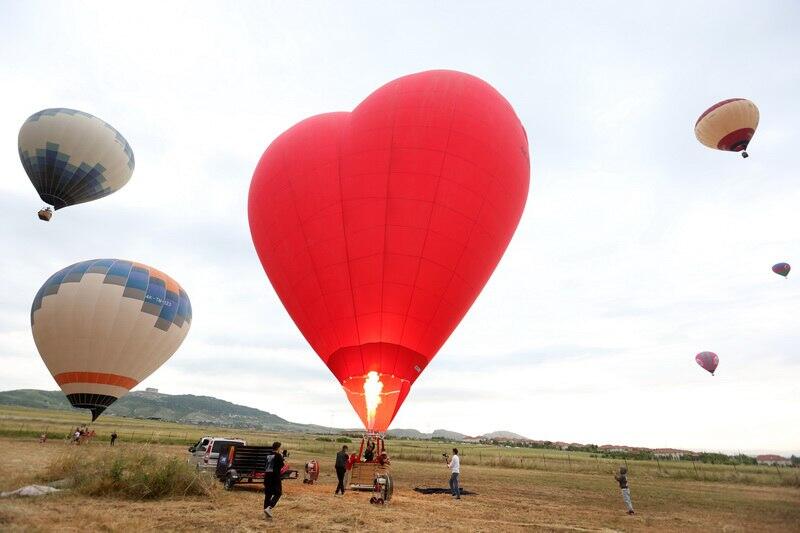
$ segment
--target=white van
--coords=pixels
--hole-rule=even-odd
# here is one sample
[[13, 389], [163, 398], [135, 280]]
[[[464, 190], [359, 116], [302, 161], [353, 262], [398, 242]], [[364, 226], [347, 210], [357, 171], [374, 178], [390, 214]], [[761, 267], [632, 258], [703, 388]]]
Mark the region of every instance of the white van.
[[194, 445], [189, 448], [189, 457], [188, 462], [195, 465], [197, 469], [215, 469], [220, 452], [232, 444], [246, 445], [246, 441], [242, 439], [236, 438], [205, 436]]

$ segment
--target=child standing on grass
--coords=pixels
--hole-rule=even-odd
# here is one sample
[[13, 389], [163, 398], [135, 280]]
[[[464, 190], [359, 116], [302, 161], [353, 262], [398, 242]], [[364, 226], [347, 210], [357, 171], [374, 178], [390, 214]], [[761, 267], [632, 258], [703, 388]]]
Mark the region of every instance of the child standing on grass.
[[627, 468], [623, 466], [619, 468], [619, 474], [615, 475], [615, 479], [619, 484], [622, 494], [624, 502], [628, 510], [627, 513], [631, 515], [635, 514], [632, 503], [629, 489], [628, 485], [627, 474]]

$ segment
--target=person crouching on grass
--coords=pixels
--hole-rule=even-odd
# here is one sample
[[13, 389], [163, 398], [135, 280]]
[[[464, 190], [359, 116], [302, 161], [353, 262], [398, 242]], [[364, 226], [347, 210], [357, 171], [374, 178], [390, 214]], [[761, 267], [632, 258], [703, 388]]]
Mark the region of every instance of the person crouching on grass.
[[453, 456], [448, 460], [446, 456], [445, 458], [447, 462], [447, 467], [450, 468], [451, 474], [449, 484], [453, 498], [460, 499], [459, 479], [460, 471], [460, 460], [457, 448], [452, 448]]
[[627, 474], [627, 468], [623, 466], [619, 468], [619, 474], [615, 475], [615, 479], [619, 484], [622, 494], [624, 502], [628, 510], [627, 513], [631, 515], [635, 514], [632, 503], [629, 489], [628, 485]]
[[264, 512], [267, 518], [272, 518], [272, 512], [277, 504], [282, 494], [282, 490], [281, 471], [284, 465], [284, 459], [282, 454], [280, 453], [281, 443], [276, 441], [272, 446], [272, 453], [267, 456], [264, 480]]

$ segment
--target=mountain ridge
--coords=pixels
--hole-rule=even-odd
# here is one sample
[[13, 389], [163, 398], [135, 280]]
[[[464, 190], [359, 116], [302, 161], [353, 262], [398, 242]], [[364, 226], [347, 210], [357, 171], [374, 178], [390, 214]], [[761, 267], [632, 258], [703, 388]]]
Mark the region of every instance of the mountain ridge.
[[[159, 419], [170, 422], [247, 429], [278, 430], [328, 434], [361, 432], [361, 429], [350, 429], [334, 428], [313, 424], [304, 424], [292, 422], [272, 413], [209, 396], [199, 396], [190, 394], [178, 395], [165, 394], [152, 390], [131, 392], [111, 405], [103, 415], [150, 419]], [[72, 410], [71, 406], [62, 391], [47, 391], [35, 389], [17, 389], [9, 391], [0, 391], [0, 405], [49, 409]], [[392, 429], [387, 432], [387, 436], [398, 438], [437, 439], [460, 441], [470, 437], [462, 433], [443, 429], [434, 430], [431, 434], [412, 429]], [[509, 432], [495, 432], [487, 435], [504, 434], [516, 435]]]

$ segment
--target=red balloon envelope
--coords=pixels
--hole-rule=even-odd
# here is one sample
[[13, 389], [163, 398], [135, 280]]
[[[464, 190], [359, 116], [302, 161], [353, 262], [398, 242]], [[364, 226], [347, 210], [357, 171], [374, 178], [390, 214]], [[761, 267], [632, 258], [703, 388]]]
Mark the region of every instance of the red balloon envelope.
[[308, 118], [283, 133], [267, 148], [255, 170], [249, 194], [249, 220], [253, 240], [262, 264], [281, 301], [311, 346], [340, 382], [367, 430], [385, 432], [407, 395], [410, 387], [442, 346], [481, 291], [507, 247], [522, 214], [529, 188], [529, 160], [526, 133], [511, 106], [494, 88], [474, 76], [452, 71], [428, 71], [399, 78], [379, 88], [350, 112], [329, 113]]
[[702, 352], [696, 355], [695, 359], [698, 365], [709, 372], [713, 375], [719, 363], [718, 355], [713, 352], [709, 352], [705, 351], [707, 352]]

